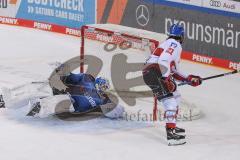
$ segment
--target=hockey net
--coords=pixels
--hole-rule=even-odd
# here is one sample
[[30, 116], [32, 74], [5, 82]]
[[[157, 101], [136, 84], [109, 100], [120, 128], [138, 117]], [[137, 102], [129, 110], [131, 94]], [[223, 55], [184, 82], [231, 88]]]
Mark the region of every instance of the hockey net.
[[[128, 100], [132, 103], [131, 98], [138, 98], [143, 99], [144, 96], [150, 96], [145, 94], [150, 93], [149, 88], [145, 85], [141, 75], [143, 75], [141, 71], [145, 61], [162, 40], [166, 38], [164, 35], [158, 35], [158, 37], [162, 37], [162, 39], [152, 39], [150, 34], [154, 37], [156, 33], [115, 25], [101, 25], [99, 26], [83, 26], [81, 29], [81, 33], [80, 66], [81, 72], [86, 72], [93, 75], [95, 77], [100, 76], [108, 79], [111, 87], [110, 91], [121, 99]], [[183, 104], [180, 108], [180, 115], [179, 120], [190, 120], [198, 118], [200, 111], [196, 109], [197, 107], [183, 100]], [[162, 107], [158, 106], [156, 98], [149, 101], [153, 109], [153, 120], [162, 119], [164, 114]]]

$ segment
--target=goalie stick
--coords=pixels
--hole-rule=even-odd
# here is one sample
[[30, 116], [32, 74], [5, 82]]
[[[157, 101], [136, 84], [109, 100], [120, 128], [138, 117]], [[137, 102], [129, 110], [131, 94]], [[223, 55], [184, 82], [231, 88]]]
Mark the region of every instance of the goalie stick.
[[[234, 74], [239, 73], [240, 73], [240, 70], [235, 70], [233, 71], [221, 74], [211, 76], [203, 78], [202, 77], [202, 81], [203, 81], [216, 78], [222, 77]], [[180, 86], [186, 85], [191, 83], [189, 82], [184, 82], [177, 85]]]

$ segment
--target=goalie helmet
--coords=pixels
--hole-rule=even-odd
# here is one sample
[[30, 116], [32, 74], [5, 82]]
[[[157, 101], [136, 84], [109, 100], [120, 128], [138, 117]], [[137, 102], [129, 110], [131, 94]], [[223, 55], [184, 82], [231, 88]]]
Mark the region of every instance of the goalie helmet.
[[98, 77], [98, 79], [97, 77], [95, 81], [95, 85], [97, 89], [97, 90], [101, 91], [105, 91], [109, 89], [110, 88], [109, 81], [106, 79], [102, 77]]

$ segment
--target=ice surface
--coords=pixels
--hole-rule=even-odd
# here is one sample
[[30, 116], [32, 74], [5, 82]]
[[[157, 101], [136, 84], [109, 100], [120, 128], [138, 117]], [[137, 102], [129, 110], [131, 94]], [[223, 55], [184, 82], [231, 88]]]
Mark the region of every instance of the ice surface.
[[[240, 129], [239, 125], [240, 121], [240, 111], [238, 98], [240, 94], [240, 75], [233, 75], [227, 77], [206, 81], [202, 86], [195, 88], [185, 86], [180, 88], [181, 93], [186, 100], [199, 106], [203, 113], [203, 117], [198, 120], [178, 123], [180, 127], [184, 127], [187, 131], [187, 144], [183, 146], [171, 147], [167, 146], [165, 141], [164, 122], [158, 123], [114, 120], [110, 120], [100, 117], [96, 119], [85, 121], [74, 119], [67, 121], [53, 117], [42, 119], [25, 117], [28, 107], [14, 107], [0, 110], [0, 159], [9, 160], [31, 160], [54, 159], [58, 160], [73, 159], [89, 160], [96, 159], [117, 159], [124, 160], [135, 159], [139, 160], [144, 159], [161, 159], [165, 160], [188, 159], [194, 160], [201, 159], [221, 160], [225, 159], [232, 160], [238, 159], [240, 146]], [[66, 60], [79, 55], [79, 39], [74, 37], [66, 36], [58, 34], [24, 28], [1, 25], [0, 28], [1, 46], [0, 59], [0, 88], [8, 88], [13, 89], [16, 87], [27, 84], [33, 81], [45, 81], [51, 73], [53, 68], [49, 65], [57, 61], [63, 62]], [[182, 66], [183, 70], [188, 73], [199, 74], [203, 77], [224, 72], [225, 70], [183, 61]], [[148, 111], [152, 109], [151, 99], [142, 99], [137, 102], [137, 106], [133, 108], [126, 108], [129, 112], [141, 109], [142, 112]]]

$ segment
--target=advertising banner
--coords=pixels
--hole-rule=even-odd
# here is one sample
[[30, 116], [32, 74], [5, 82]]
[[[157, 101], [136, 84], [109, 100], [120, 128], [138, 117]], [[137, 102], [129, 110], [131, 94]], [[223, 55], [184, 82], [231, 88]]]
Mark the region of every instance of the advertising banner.
[[47, 22], [64, 26], [68, 25], [66, 26], [73, 28], [78, 28], [84, 24], [90, 24], [95, 22], [95, 0], [41, 0], [43, 1], [37, 0], [27, 0], [22, 2], [20, 5], [19, 10], [16, 16], [17, 18], [30, 19], [37, 21]]
[[21, 2], [21, 0], [1, 0], [0, 3], [1, 3], [0, 12], [0, 16], [15, 18], [16, 18], [16, 16], [19, 6]]
[[189, 5], [200, 6], [202, 6], [202, 0], [166, 0], [169, 1], [174, 2], [181, 3]]
[[[129, 1], [125, 9], [121, 22], [122, 25], [149, 30], [152, 31], [167, 34], [170, 26], [174, 23], [179, 23], [184, 26], [185, 30], [185, 41], [183, 45], [183, 49], [189, 53], [194, 53], [199, 54], [204, 57], [213, 57], [230, 61], [235, 62], [240, 62], [240, 19], [236, 17], [225, 16], [197, 10], [179, 8], [174, 6], [158, 3], [156, 1], [146, 0], [145, 1], [135, 0]], [[213, 62], [205, 58], [201, 58], [208, 64], [212, 64]]]
[[209, 8], [218, 10], [232, 12], [236, 13], [240, 13], [240, 2], [236, 0], [235, 1], [229, 0], [166, 0], [168, 1], [180, 3], [189, 5], [198, 6], [205, 8]]
[[237, 13], [240, 13], [240, 2], [233, 1], [229, 0], [202, 0], [202, 5], [203, 7], [215, 9], [225, 11]]
[[20, 19], [29, 20], [45, 23], [53, 24], [73, 28], [80, 28], [81, 25], [95, 23], [96, 7], [96, 0], [8, 0], [3, 9], [0, 4], [0, 16], [2, 16]]

